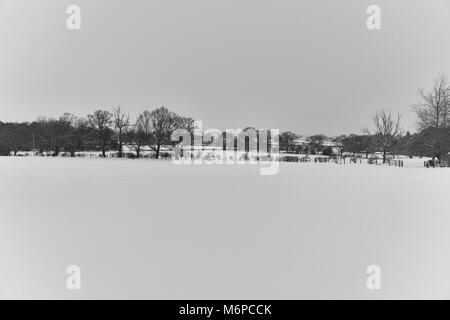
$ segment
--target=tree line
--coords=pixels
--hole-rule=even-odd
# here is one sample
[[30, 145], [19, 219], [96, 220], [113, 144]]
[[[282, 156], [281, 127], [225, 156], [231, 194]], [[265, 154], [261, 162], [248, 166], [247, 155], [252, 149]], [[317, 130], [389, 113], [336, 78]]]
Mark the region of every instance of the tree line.
[[64, 113], [58, 118], [38, 118], [35, 122], [11, 123], [0, 122], [0, 154], [5, 155], [23, 150], [51, 151], [55, 157], [61, 152], [69, 152], [71, 156], [75, 156], [75, 152], [79, 151], [96, 150], [101, 151], [103, 158], [108, 150], [118, 150], [118, 156], [123, 157], [123, 144], [131, 145], [139, 158], [143, 146], [148, 146], [154, 150], [156, 158], [159, 158], [161, 146], [173, 144], [171, 137], [173, 131], [178, 128], [187, 130], [191, 133], [194, 128], [194, 119], [181, 116], [163, 107], [150, 111], [144, 111], [132, 122], [130, 115], [122, 111], [122, 107], [118, 106], [110, 111], [106, 110], [97, 110], [85, 117], [78, 117], [71, 113]]
[[[23, 150], [49, 151], [56, 155], [63, 151], [74, 157], [76, 151], [99, 150], [105, 157], [107, 150], [118, 150], [118, 157], [123, 157], [123, 144], [131, 146], [139, 158], [144, 146], [148, 146], [154, 150], [158, 159], [162, 145], [176, 145], [170, 138], [175, 129], [185, 129], [192, 133], [195, 125], [194, 119], [182, 116], [164, 107], [142, 112], [134, 121], [119, 106], [110, 110], [97, 110], [85, 117], [78, 117], [70, 113], [64, 113], [58, 118], [38, 118], [35, 122], [9, 123], [0, 122], [0, 155], [6, 155]], [[450, 85], [445, 75], [441, 75], [434, 82], [430, 90], [418, 89], [418, 102], [411, 107], [417, 116], [418, 133], [404, 132], [401, 127], [402, 114], [392, 114], [390, 110], [379, 110], [374, 113], [371, 126], [362, 129], [360, 134], [352, 134], [329, 138], [322, 134], [311, 135], [299, 143], [301, 136], [289, 131], [281, 132], [279, 139], [279, 150], [290, 153], [331, 154], [331, 147], [324, 145], [325, 141], [329, 140], [341, 145], [343, 151], [354, 155], [364, 153], [368, 157], [370, 153], [381, 152], [385, 163], [388, 154], [400, 154], [412, 156], [427, 156], [440, 160], [450, 151]]]

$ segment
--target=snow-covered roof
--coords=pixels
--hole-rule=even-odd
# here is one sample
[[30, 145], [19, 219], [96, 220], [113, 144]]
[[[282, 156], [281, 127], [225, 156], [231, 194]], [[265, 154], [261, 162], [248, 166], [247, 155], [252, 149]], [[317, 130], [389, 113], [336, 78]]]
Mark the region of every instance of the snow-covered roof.
[[325, 147], [340, 147], [342, 146], [341, 143], [333, 141], [329, 141], [329, 140], [327, 141], [323, 141], [322, 145]]
[[295, 145], [296, 144], [297, 145], [306, 144], [310, 143], [310, 140], [306, 138], [298, 138], [293, 141]]

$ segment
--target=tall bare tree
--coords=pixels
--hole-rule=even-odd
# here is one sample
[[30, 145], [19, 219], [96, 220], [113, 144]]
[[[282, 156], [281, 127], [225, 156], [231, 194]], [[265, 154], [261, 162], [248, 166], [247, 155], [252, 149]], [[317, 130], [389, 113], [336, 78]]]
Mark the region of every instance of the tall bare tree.
[[112, 131], [110, 127], [111, 125], [112, 114], [108, 111], [104, 110], [98, 110], [91, 114], [88, 115], [88, 122], [90, 127], [95, 130], [97, 137], [98, 141], [100, 145], [103, 157], [106, 157], [106, 150], [107, 146], [110, 142], [112, 137]]
[[133, 125], [129, 126], [129, 127], [126, 131], [126, 138], [136, 152], [136, 158], [140, 158], [142, 147], [149, 143], [149, 141], [151, 138], [151, 128], [150, 121], [142, 114], [140, 114]]
[[422, 88], [418, 90], [419, 101], [417, 104], [412, 106], [418, 117], [419, 130], [432, 129], [427, 131], [431, 134], [432, 140], [433, 158], [439, 157], [442, 139], [440, 136], [443, 130], [439, 130], [450, 126], [450, 87], [446, 75], [440, 75], [434, 82], [432, 89], [426, 93]]
[[446, 75], [440, 75], [434, 82], [433, 88], [427, 92], [422, 89], [418, 90], [419, 101], [417, 104], [412, 106], [418, 117], [418, 124], [420, 129], [433, 128], [440, 128], [450, 126], [450, 87]]
[[119, 105], [118, 107], [113, 109], [113, 111], [112, 115], [114, 128], [116, 132], [118, 140], [118, 157], [121, 158], [123, 157], [123, 137], [125, 132], [130, 125], [130, 116], [121, 111], [121, 106]]
[[177, 129], [185, 129], [191, 132], [194, 130], [194, 119], [182, 117], [164, 107], [161, 107], [152, 111], [145, 111], [138, 117], [138, 121], [142, 123], [143, 132], [147, 137], [151, 148], [155, 150], [157, 160], [159, 157], [162, 144], [163, 145], [168, 145], [174, 143], [171, 141], [172, 133]]
[[386, 161], [386, 156], [396, 142], [401, 136], [402, 132], [403, 132], [400, 125], [402, 114], [392, 115], [391, 111], [382, 110], [376, 112], [373, 117], [374, 131], [372, 132], [367, 128], [364, 130], [367, 134], [372, 136], [375, 149], [382, 152], [383, 158], [383, 163], [387, 162]]

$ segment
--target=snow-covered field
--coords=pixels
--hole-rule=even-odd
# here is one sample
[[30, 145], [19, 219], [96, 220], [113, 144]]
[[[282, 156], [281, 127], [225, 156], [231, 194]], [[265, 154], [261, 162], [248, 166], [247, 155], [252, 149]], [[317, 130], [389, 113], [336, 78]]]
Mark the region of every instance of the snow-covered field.
[[[216, 299], [383, 298], [450, 298], [450, 168], [424, 169], [422, 159], [410, 162], [403, 168], [360, 164], [344, 165], [316, 163], [281, 163], [279, 173], [273, 176], [261, 176], [257, 165], [175, 166], [169, 161], [104, 159], [18, 158], [0, 158], [0, 298], [119, 298]], [[70, 265], [80, 265], [82, 273], [82, 291], [71, 291], [66, 288], [66, 268]], [[368, 290], [366, 286], [366, 268], [370, 265], [381, 266], [381, 290]]]

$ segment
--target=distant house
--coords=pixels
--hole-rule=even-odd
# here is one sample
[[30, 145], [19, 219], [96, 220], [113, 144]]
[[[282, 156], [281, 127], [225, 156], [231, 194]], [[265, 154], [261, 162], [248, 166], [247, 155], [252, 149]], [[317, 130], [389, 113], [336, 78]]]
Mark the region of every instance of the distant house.
[[294, 143], [294, 145], [300, 146], [304, 146], [308, 145], [311, 141], [307, 138], [300, 137], [298, 138], [293, 141]]
[[[326, 154], [328, 150], [329, 155], [341, 155], [343, 146], [340, 142], [338, 142], [330, 140], [324, 140], [322, 143], [318, 153], [321, 154], [325, 151]], [[312, 141], [308, 138], [300, 137], [294, 140], [294, 145], [299, 146], [306, 147], [311, 144]]]
[[[323, 145], [323, 150], [329, 149], [332, 155], [341, 155], [342, 153], [343, 146], [342, 143], [334, 141], [328, 140], [324, 141], [323, 140], [322, 147]], [[323, 151], [322, 152], [323, 154]]]

